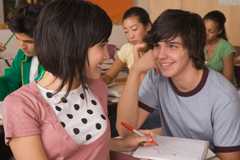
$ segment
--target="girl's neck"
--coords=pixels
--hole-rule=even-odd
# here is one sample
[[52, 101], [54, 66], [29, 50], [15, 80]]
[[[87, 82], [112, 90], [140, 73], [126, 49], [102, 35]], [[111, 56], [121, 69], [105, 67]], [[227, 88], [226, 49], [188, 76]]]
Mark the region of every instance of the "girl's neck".
[[210, 41], [207, 41], [206, 45], [209, 46], [213, 46], [217, 44], [219, 42], [220, 38], [217, 38]]
[[[61, 86], [62, 82], [62, 80], [56, 77], [52, 74], [51, 73], [46, 71], [42, 78], [42, 79], [37, 82], [40, 86], [46, 89], [55, 91]], [[80, 83], [75, 81], [74, 81], [72, 85], [71, 90], [78, 88], [80, 85]], [[66, 91], [67, 91], [68, 85], [70, 84], [66, 83], [68, 84], [65, 84], [61, 90]]]
[[[171, 79], [177, 89], [182, 92], [187, 92], [192, 90], [196, 88], [200, 82], [202, 78], [203, 74], [203, 69], [199, 69], [199, 70], [192, 66], [193, 67], [186, 67], [186, 69], [179, 74], [179, 76], [172, 77]], [[188, 65], [192, 65], [194, 64], [190, 64]]]

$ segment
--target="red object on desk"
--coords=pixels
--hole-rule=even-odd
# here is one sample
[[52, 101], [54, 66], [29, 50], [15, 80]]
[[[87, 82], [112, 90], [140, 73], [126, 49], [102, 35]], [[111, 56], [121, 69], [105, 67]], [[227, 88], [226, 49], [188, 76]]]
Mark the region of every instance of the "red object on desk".
[[150, 142], [149, 140], [148, 143], [149, 143], [158, 145], [156, 141], [153, 139], [151, 135], [147, 135], [135, 129], [130, 125], [124, 122], [120, 122], [122, 123], [120, 124], [128, 130], [138, 135], [139, 136], [150, 136], [151, 138]]

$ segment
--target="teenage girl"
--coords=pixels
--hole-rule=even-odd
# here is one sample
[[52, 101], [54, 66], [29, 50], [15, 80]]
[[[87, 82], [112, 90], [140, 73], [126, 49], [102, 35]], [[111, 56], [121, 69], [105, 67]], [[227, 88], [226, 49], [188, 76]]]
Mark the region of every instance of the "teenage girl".
[[106, 83], [110, 83], [118, 74], [124, 67], [128, 67], [128, 69], [130, 69], [134, 62], [134, 57], [133, 53], [134, 45], [138, 44], [143, 42], [144, 37], [151, 28], [151, 22], [148, 13], [143, 8], [137, 7], [133, 7], [131, 8], [130, 8], [125, 12], [123, 16], [122, 21], [123, 30], [127, 38], [128, 42], [128, 43], [124, 44], [117, 53], [117, 55], [116, 59], [110, 69], [104, 74], [103, 78]]
[[107, 88], [104, 82], [100, 81], [100, 74], [98, 71], [98, 65], [108, 56], [106, 45], [112, 29], [112, 23], [105, 11], [93, 4], [85, 1], [75, 0], [53, 0], [46, 5], [41, 12], [34, 36], [36, 51], [40, 63], [46, 70], [39, 80], [34, 81], [28, 85], [22, 87], [8, 96], [3, 102], [4, 112], [4, 126], [6, 142], [9, 144], [16, 160], [41, 160], [54, 159], [61, 160], [65, 159], [72, 160], [105, 160], [109, 158], [109, 150], [122, 150], [123, 146], [129, 150], [136, 148], [139, 143], [146, 140], [146, 137], [125, 137], [119, 140], [110, 140], [110, 129], [107, 114]]
[[207, 66], [223, 74], [228, 80], [233, 81], [234, 74], [233, 65], [233, 61], [234, 53], [235, 51], [233, 47], [228, 41], [225, 29], [225, 25], [226, 19], [223, 13], [217, 10], [215, 10], [206, 14], [203, 19], [204, 19], [205, 26], [207, 35], [207, 39], [205, 49], [205, 55]]

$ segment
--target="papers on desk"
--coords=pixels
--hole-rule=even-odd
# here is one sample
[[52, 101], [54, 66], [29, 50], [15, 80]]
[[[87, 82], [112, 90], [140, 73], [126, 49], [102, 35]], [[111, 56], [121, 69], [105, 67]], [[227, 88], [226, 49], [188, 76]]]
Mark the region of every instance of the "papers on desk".
[[[115, 79], [114, 79], [112, 83], [108, 84], [108, 101], [114, 103], [118, 102], [124, 87], [126, 80], [126, 78], [128, 74], [127, 70], [125, 69], [126, 70], [122, 70]], [[102, 73], [106, 72], [112, 65], [114, 61], [113, 59], [107, 59], [100, 65], [101, 73]]]
[[114, 85], [110, 87], [109, 86], [108, 95], [108, 99], [109, 101], [114, 103], [118, 102], [124, 87], [123, 85]]
[[127, 74], [127, 72], [120, 72], [118, 76], [113, 82], [108, 85], [108, 99], [109, 101], [114, 103], [119, 101], [119, 99], [123, 91], [125, 85]]
[[174, 137], [161, 136], [157, 136], [155, 140], [157, 141], [158, 145], [156, 146], [151, 146], [139, 147], [133, 154], [134, 157], [139, 158], [149, 159], [156, 160], [205, 160], [207, 154], [208, 146], [208, 142], [206, 141], [190, 139]]

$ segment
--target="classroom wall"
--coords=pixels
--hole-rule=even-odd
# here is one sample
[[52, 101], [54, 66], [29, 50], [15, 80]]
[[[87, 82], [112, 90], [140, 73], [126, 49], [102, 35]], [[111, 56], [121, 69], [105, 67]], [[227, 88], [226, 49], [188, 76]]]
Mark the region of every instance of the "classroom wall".
[[225, 15], [227, 19], [226, 24], [226, 31], [229, 39], [232, 44], [236, 45], [240, 45], [240, 17], [239, 19], [240, 13], [240, 4], [236, 5], [226, 5], [219, 3], [219, 0], [193, 0], [195, 1], [189, 0], [182, 0], [182, 8], [184, 9], [193, 11], [198, 13], [202, 16], [203, 16], [208, 12], [214, 9], [216, 9], [222, 11]]
[[4, 13], [3, 4], [3, 0], [0, 0], [0, 23], [3, 23], [4, 21]]
[[[157, 16], [158, 17], [160, 13], [166, 9], [172, 8], [173, 9], [182, 9], [192, 11], [198, 13], [202, 16], [211, 10], [221, 10], [225, 15], [227, 19], [226, 26], [226, 30], [230, 41], [233, 45], [237, 45], [240, 46], [240, 17], [239, 19], [240, 13], [240, 4], [230, 5], [220, 4], [220, 0], [166, 0], [135, 0], [136, 5], [145, 8], [149, 13], [152, 20], [155, 20]], [[121, 28], [120, 26], [114, 26], [113, 34], [110, 38], [112, 42], [116, 43], [117, 46], [120, 46], [127, 41], [126, 40], [124, 37], [123, 32], [118, 30], [118, 28], [122, 29]]]

